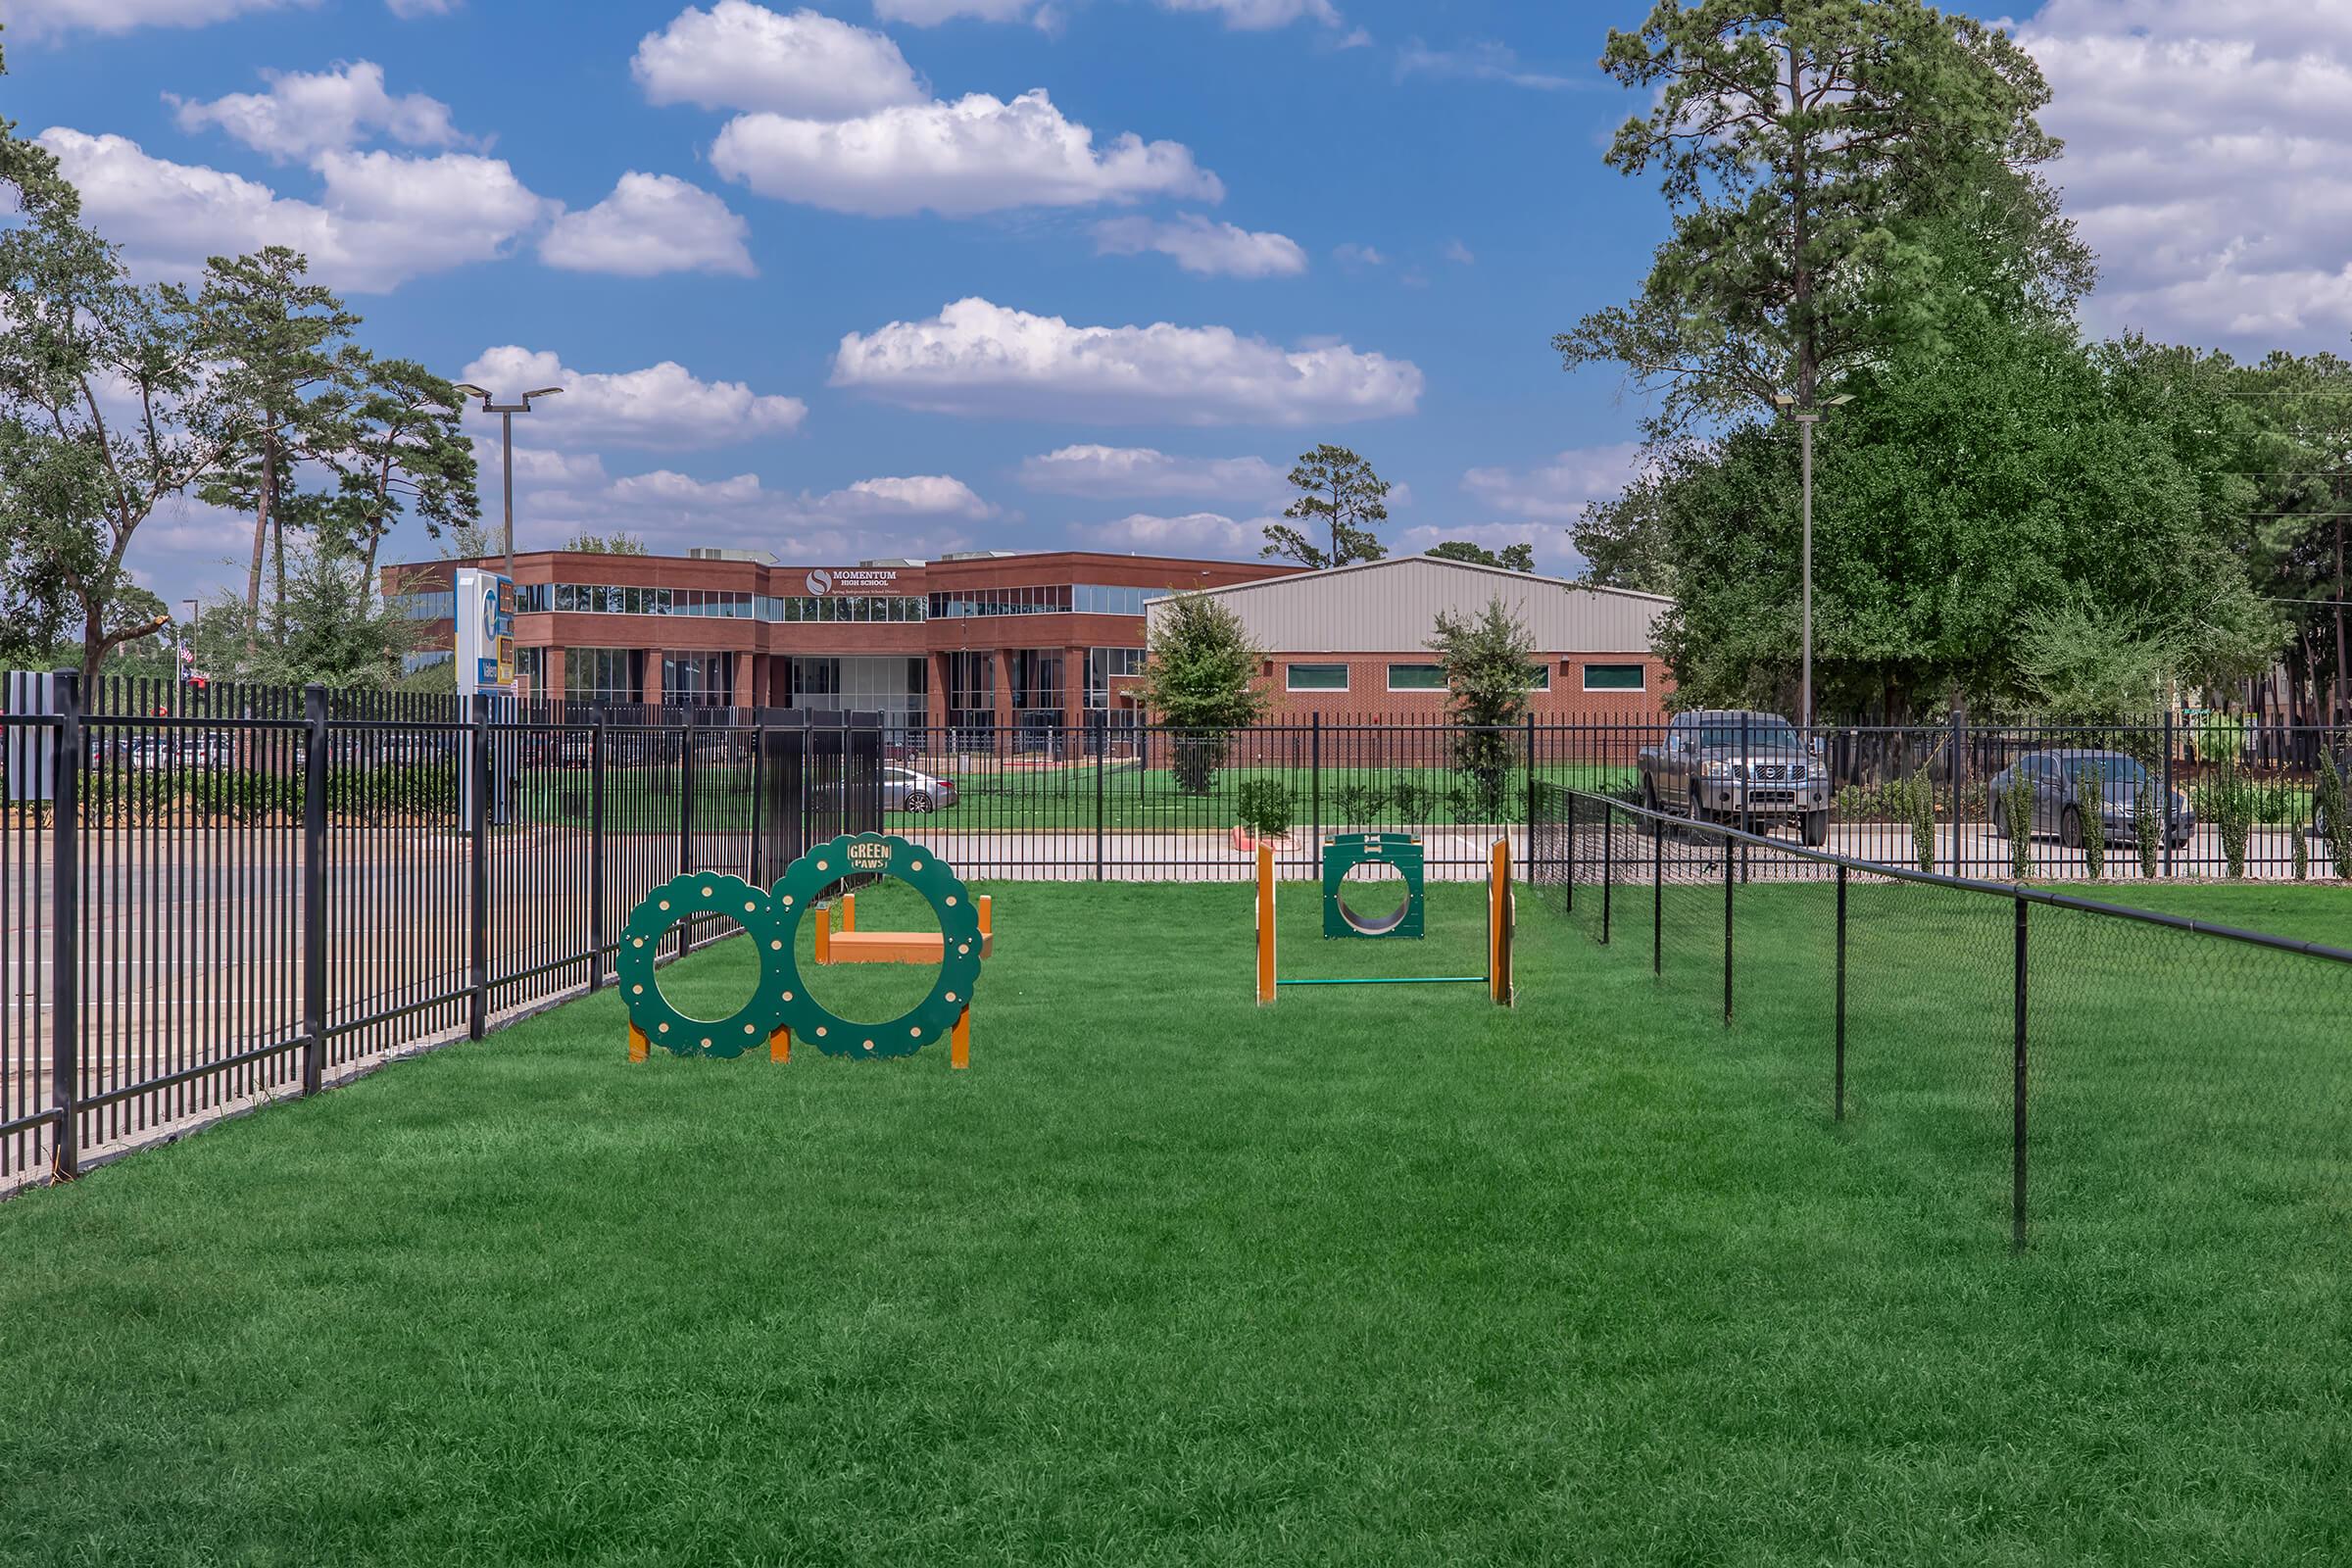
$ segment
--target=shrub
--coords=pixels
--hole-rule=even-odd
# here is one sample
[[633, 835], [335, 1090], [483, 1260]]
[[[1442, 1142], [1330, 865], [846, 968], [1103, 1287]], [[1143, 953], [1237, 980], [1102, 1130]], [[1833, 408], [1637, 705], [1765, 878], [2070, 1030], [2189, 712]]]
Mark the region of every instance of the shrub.
[[2134, 793], [2133, 811], [2134, 842], [2141, 875], [2144, 879], [2154, 879], [2160, 866], [2162, 841], [2169, 828], [2169, 803], [2151, 780], [2144, 780]]
[[1275, 838], [1287, 833], [1293, 822], [1294, 805], [1291, 791], [1276, 779], [1250, 778], [1242, 782], [1237, 792], [1237, 815], [1240, 823], [1260, 838]]
[[1379, 782], [1358, 780], [1340, 785], [1334, 792], [1334, 800], [1343, 820], [1353, 823], [1369, 822], [1378, 818], [1388, 802], [1388, 792]]
[[2100, 880], [2104, 875], [2105, 854], [2104, 792], [2101, 769], [2084, 768], [2078, 778], [2077, 810], [2086, 874], [2091, 881]]
[[2213, 804], [2213, 812], [2224, 846], [2228, 876], [2233, 879], [2243, 876], [2253, 810], [2252, 792], [2238, 772], [2233, 757], [2210, 782], [2208, 794]]
[[2304, 833], [2297, 831], [2292, 836], [2292, 860], [2294, 881], [2301, 882], [2308, 880], [2310, 861], [2308, 840]]
[[1436, 791], [1410, 773], [1398, 772], [1393, 776], [1389, 791], [1389, 798], [1399, 821], [1408, 824], [1427, 821], [1436, 803]]
[[1933, 787], [1927, 764], [1923, 763], [1911, 780], [1908, 795], [1909, 816], [1916, 858], [1922, 872], [1934, 872], [1936, 868], [1936, 827]]
[[2031, 796], [2021, 781], [2011, 787], [2003, 801], [2009, 833], [2013, 880], [2023, 882], [2031, 877], [2033, 866], [2031, 835], [2033, 822]]
[[[1429, 646], [1439, 657], [1448, 690], [1447, 713], [1455, 728], [1451, 744], [1455, 769], [1465, 778], [1473, 808], [1462, 819], [1499, 819], [1510, 773], [1521, 745], [1515, 730], [1525, 717], [1535, 651], [1531, 634], [1498, 597], [1473, 617], [1439, 612]], [[1464, 800], [1464, 789], [1458, 785], [1453, 798]]]
[[1208, 793], [1226, 758], [1233, 734], [1258, 720], [1271, 699], [1253, 680], [1264, 657], [1234, 613], [1217, 601], [1196, 594], [1177, 594], [1167, 601], [1163, 617], [1153, 624], [1146, 668], [1136, 688], [1150, 710], [1178, 731], [1171, 767], [1179, 791], [1197, 795]]
[[2336, 876], [2343, 880], [2352, 880], [2352, 816], [2348, 816], [2346, 782], [2332, 756], [2322, 754], [2318, 803], [2327, 819], [2328, 852]]
[[1470, 774], [1461, 778], [1447, 794], [1448, 804], [1456, 823], [1493, 823], [1502, 820], [1504, 801], [1509, 792], [1507, 776], [1499, 779], [1481, 774]]

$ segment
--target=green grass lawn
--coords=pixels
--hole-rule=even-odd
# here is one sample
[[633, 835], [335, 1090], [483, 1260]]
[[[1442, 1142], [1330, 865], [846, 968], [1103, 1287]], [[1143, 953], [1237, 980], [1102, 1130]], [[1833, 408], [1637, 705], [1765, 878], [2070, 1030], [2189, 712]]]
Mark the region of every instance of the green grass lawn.
[[[1665, 979], [1652, 980], [1642, 904], [1606, 951], [1522, 891], [1517, 1010], [1492, 1008], [1478, 988], [1299, 988], [1253, 1007], [1247, 888], [1000, 884], [969, 1073], [951, 1074], [941, 1046], [901, 1063], [624, 1060], [621, 1008], [610, 994], [0, 1205], [0, 1560], [51, 1563], [2328, 1563], [2352, 1556], [2352, 1313], [2347, 1293], [2343, 979], [2275, 960], [2127, 943], [2052, 920], [2035, 1104], [2049, 1190], [2027, 1253], [2008, 1251], [2008, 911], [1856, 894], [1848, 1121], [1830, 1118], [1823, 889], [1743, 893], [1738, 1026], [1720, 1022], [1720, 928], [1673, 899]], [[1424, 944], [1325, 943], [1307, 885], [1284, 889], [1285, 973], [1477, 972], [1480, 890], [1435, 887]], [[2336, 889], [2173, 890], [2178, 907], [2343, 940], [2352, 903]], [[749, 989], [748, 953], [728, 943], [667, 973], [680, 1004], [715, 1014]], [[886, 1007], [907, 974], [841, 969], [816, 982], [837, 1011]], [[860, 896], [861, 927], [915, 923], [901, 898]]]

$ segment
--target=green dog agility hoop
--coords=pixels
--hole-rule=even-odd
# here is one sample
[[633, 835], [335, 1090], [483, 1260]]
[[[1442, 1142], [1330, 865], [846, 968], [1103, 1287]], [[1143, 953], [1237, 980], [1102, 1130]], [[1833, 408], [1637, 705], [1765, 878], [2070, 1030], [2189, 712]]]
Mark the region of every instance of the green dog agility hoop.
[[[769, 895], [732, 874], [683, 874], [661, 886], [635, 908], [621, 936], [614, 969], [633, 1025], [651, 1043], [681, 1055], [734, 1057], [765, 1040], [799, 986], [797, 971], [770, 963], [774, 956], [790, 956], [793, 929]], [[656, 979], [655, 962], [662, 938], [681, 921], [697, 915], [722, 915], [739, 922], [760, 953], [759, 981], [753, 995], [735, 1014], [716, 1022], [686, 1016], [663, 996]]]
[[774, 954], [783, 982], [784, 1011], [781, 1023], [827, 1054], [889, 1057], [909, 1055], [927, 1043], [947, 1035], [970, 1002], [980, 973], [982, 945], [975, 900], [952, 868], [929, 850], [894, 835], [860, 834], [841, 836], [808, 852], [787, 869], [772, 890], [786, 922], [796, 931], [800, 917], [827, 886], [847, 875], [883, 875], [904, 882], [925, 898], [938, 920], [943, 941], [940, 973], [931, 993], [905, 1015], [885, 1023], [861, 1023], [839, 1018], [808, 995], [800, 975], [797, 949], [790, 939]]
[[[1325, 841], [1322, 859], [1323, 906], [1323, 934], [1326, 939], [1422, 939], [1425, 934], [1424, 884], [1424, 853], [1420, 839], [1406, 833], [1360, 833], [1335, 836]], [[1344, 900], [1344, 883], [1348, 871], [1365, 864], [1392, 864], [1402, 876], [1406, 896], [1396, 909], [1386, 915], [1368, 916], [1357, 913]]]
[[[981, 967], [982, 942], [975, 900], [950, 866], [923, 847], [892, 835], [858, 834], [839, 837], [803, 855], [766, 893], [728, 873], [686, 874], [672, 879], [637, 906], [621, 935], [615, 970], [631, 1023], [647, 1042], [683, 1056], [735, 1057], [783, 1028], [829, 1055], [880, 1058], [906, 1056], [951, 1032], [971, 1002]], [[929, 996], [901, 1017], [881, 1024], [840, 1018], [808, 995], [800, 970], [796, 942], [799, 925], [819, 895], [845, 876], [885, 875], [906, 883], [926, 899], [938, 919], [943, 940], [940, 974]], [[655, 960], [662, 939], [678, 922], [699, 915], [725, 915], [741, 924], [759, 952], [759, 980], [752, 998], [732, 1016], [715, 1022], [690, 1018], [667, 1001], [655, 979]]]

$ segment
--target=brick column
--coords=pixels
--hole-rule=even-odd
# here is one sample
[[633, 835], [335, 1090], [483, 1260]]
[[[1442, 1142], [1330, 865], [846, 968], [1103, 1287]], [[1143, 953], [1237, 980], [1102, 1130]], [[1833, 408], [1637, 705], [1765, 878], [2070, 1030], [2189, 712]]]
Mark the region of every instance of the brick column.
[[660, 706], [663, 699], [663, 652], [657, 649], [643, 650], [643, 700], [647, 705]]
[[1088, 648], [1075, 647], [1062, 650], [1064, 689], [1063, 704], [1065, 729], [1075, 745], [1087, 721], [1087, 669]]
[[756, 708], [760, 706], [756, 684], [759, 660], [756, 654], [747, 651], [734, 654], [733, 706], [737, 708]]
[[[1009, 737], [1013, 731], [1010, 649], [1000, 648], [991, 652], [993, 667], [993, 686], [992, 695], [994, 722], [1000, 734]], [[1011, 744], [1007, 738], [1002, 745]]]
[[935, 651], [926, 655], [927, 679], [926, 704], [927, 724], [935, 731], [944, 729], [948, 722], [948, 693], [951, 657], [946, 651]]
[[550, 647], [542, 651], [542, 679], [545, 690], [536, 694], [541, 701], [562, 701], [566, 695], [566, 651], [561, 647]]

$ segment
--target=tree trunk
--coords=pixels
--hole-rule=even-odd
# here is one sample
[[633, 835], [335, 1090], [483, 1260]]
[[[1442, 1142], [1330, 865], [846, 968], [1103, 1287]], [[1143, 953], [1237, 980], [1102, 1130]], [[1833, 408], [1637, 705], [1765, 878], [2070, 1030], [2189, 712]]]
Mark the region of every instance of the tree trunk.
[[85, 593], [84, 598], [85, 614], [83, 651], [80, 676], [82, 711], [98, 711], [100, 670], [107, 648], [103, 623], [103, 608], [92, 608]]
[[273, 636], [280, 648], [284, 647], [285, 635], [284, 617], [286, 599], [286, 567], [284, 560], [285, 539], [282, 518], [272, 508], [272, 536], [274, 586]]
[[262, 468], [248, 575], [246, 602], [248, 623], [246, 648], [249, 656], [257, 646], [258, 622], [264, 556], [268, 539], [274, 472], [274, 435], [265, 435], [262, 442]]

